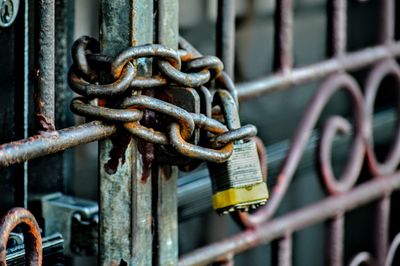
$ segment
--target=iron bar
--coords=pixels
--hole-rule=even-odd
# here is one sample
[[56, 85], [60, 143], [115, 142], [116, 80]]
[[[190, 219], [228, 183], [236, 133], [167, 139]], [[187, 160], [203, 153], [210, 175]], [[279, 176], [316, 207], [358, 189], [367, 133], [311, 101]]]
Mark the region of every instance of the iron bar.
[[[116, 127], [99, 122], [92, 122], [79, 126], [65, 129], [58, 131], [57, 138], [51, 135], [46, 136], [40, 135], [29, 137], [31, 138], [4, 144], [0, 146], [0, 167], [5, 167], [42, 156], [57, 152], [83, 144], [102, 139], [110, 136], [116, 132]], [[187, 191], [186, 187], [182, 185], [179, 196], [182, 200], [181, 204], [185, 210], [180, 212], [181, 218], [185, 219], [190, 216], [194, 216], [192, 208], [184, 208], [187, 204], [186, 199], [189, 195], [197, 195], [196, 199], [197, 205], [202, 207], [195, 209], [207, 210], [209, 197], [211, 196], [210, 185], [207, 171], [199, 170], [192, 174], [185, 176], [184, 180], [188, 181], [187, 187], [194, 188]], [[269, 166], [273, 168], [273, 172], [277, 171], [287, 153], [286, 141], [277, 146], [280, 146], [278, 153], [275, 148], [270, 147], [269, 150], [274, 154], [279, 154], [279, 156], [275, 156], [269, 159]], [[376, 132], [386, 133], [384, 129], [394, 122], [393, 118], [385, 113], [374, 117], [376, 121], [385, 121], [378, 124], [374, 124], [373, 131]], [[314, 142], [307, 146], [306, 153], [302, 156], [310, 160], [316, 145]], [[390, 136], [386, 134], [380, 134], [375, 136], [375, 141], [381, 143], [383, 139]], [[335, 142], [336, 150], [343, 150], [343, 143]], [[192, 177], [200, 175], [201, 179], [195, 181], [190, 181]], [[315, 132], [310, 139], [315, 140], [317, 137]], [[206, 191], [199, 194], [200, 191]]]
[[343, 265], [343, 256], [344, 224], [345, 222], [343, 213], [337, 213], [332, 219], [328, 221], [327, 225], [328, 229], [327, 258], [327, 265], [332, 266], [339, 266]]
[[217, 14], [216, 37], [216, 55], [221, 59], [224, 64], [225, 71], [230, 77], [234, 78], [235, 49], [235, 1], [229, 0], [218, 0]]
[[341, 58], [335, 58], [327, 60], [307, 66], [294, 69], [291, 73], [278, 73], [252, 81], [240, 83], [237, 86], [239, 99], [243, 101], [253, 98], [275, 91], [282, 90], [298, 85], [320, 79], [326, 76], [339, 71], [351, 71], [366, 67], [381, 60], [400, 56], [400, 43], [396, 43], [391, 45], [368, 48], [357, 52], [351, 53]]
[[54, 71], [55, 65], [55, 0], [38, 0], [39, 18], [38, 40], [39, 48], [38, 46], [37, 79], [37, 85], [35, 89], [35, 123], [38, 131], [51, 131], [55, 130], [54, 122], [55, 120], [55, 75]]
[[293, 63], [293, 0], [278, 0], [275, 13], [275, 24], [274, 47], [275, 53], [274, 63], [274, 67], [278, 72], [287, 73], [292, 69]]
[[43, 134], [35, 135], [25, 139], [4, 144], [0, 146], [0, 167], [3, 168], [15, 164], [24, 162], [32, 159], [59, 152], [72, 147], [91, 142], [111, 136], [116, 132], [116, 126], [108, 125], [98, 121], [94, 121], [89, 123], [56, 131], [52, 134]]
[[291, 233], [287, 232], [288, 233], [285, 233], [283, 237], [278, 239], [274, 241], [273, 246], [273, 265], [284, 266], [291, 266], [292, 264], [292, 255], [293, 241], [293, 237]]
[[328, 40], [328, 55], [335, 57], [343, 56], [346, 51], [347, 33], [347, 0], [328, 0], [328, 33], [329, 31]]
[[292, 212], [265, 223], [255, 228], [248, 230], [194, 251], [181, 257], [178, 265], [201, 265], [210, 263], [226, 254], [231, 253], [237, 254], [259, 245], [267, 243], [282, 236], [289, 230], [294, 231], [298, 231], [307, 227], [313, 224], [318, 223], [330, 218], [334, 217], [337, 213], [349, 211], [379, 198], [383, 195], [394, 191], [400, 189], [400, 174], [384, 177], [367, 182], [353, 189], [353, 190], [334, 197], [330, 197], [304, 208]]
[[383, 44], [388, 44], [394, 41], [395, 29], [395, 25], [396, 21], [395, 16], [396, 8], [395, 10], [396, 0], [380, 0], [379, 3], [380, 14], [379, 21], [380, 25], [379, 26], [379, 42]]
[[382, 198], [377, 202], [375, 207], [376, 209], [374, 214], [375, 220], [374, 229], [375, 227], [374, 234], [374, 257], [376, 265], [384, 265], [385, 263], [389, 247], [389, 235], [390, 213], [390, 193], [384, 194]]
[[[30, 59], [30, 55], [29, 57], [30, 50], [29, 37], [30, 33], [29, 26], [30, 17], [29, 13], [32, 8], [27, 1], [23, 4], [24, 10], [24, 69], [23, 88], [24, 94], [24, 100], [23, 98], [24, 106], [24, 121], [23, 125], [24, 129], [23, 136], [24, 139], [28, 138], [29, 134], [28, 130], [29, 120], [29, 88], [30, 84], [29, 77], [30, 69], [29, 71]], [[28, 163], [26, 160], [23, 164], [23, 172], [22, 179], [23, 177], [22, 186], [22, 191], [23, 207], [28, 209]]]
[[[154, 263], [158, 265], [177, 265], [178, 255], [178, 211], [177, 186], [178, 170], [176, 166], [161, 165], [153, 165], [152, 170], [153, 180], [157, 180], [153, 186], [153, 194], [155, 206], [153, 208], [155, 213], [156, 221], [155, 227], [156, 229], [156, 236], [153, 244], [154, 254]], [[179, 0], [157, 0], [158, 19], [158, 25], [156, 34], [158, 43], [165, 45], [177, 51], [178, 46], [179, 32], [178, 30], [179, 26], [178, 20], [179, 16]], [[149, 122], [154, 123], [154, 118]]]
[[[100, 265], [152, 265], [152, 228], [153, 222], [151, 212], [152, 203], [151, 190], [151, 178], [146, 174], [136, 141], [127, 133], [122, 131], [113, 137], [99, 142], [100, 191], [99, 208], [100, 212], [99, 227], [99, 243]], [[115, 1], [101, 0], [100, 5], [100, 42], [102, 53], [111, 56], [115, 56], [127, 47], [152, 42], [153, 36], [153, 1], [139, 0], [127, 0]], [[145, 59], [136, 63], [138, 75], [143, 75], [150, 71], [149, 60]], [[111, 77], [103, 74], [104, 81], [110, 81]], [[112, 104], [111, 100], [108, 104]]]
[[[23, 71], [17, 71], [16, 86], [22, 89], [18, 90], [15, 90], [16, 94], [16, 105], [15, 116], [17, 117], [16, 122], [16, 132], [18, 139], [23, 139], [28, 138], [29, 108], [29, 96], [30, 78], [29, 80], [31, 58], [30, 58], [29, 54], [31, 46], [30, 47], [29, 37], [30, 31], [29, 27], [31, 16], [29, 13], [33, 4], [26, 2], [20, 4], [21, 12], [23, 11], [23, 15], [18, 18], [16, 22], [18, 26], [17, 35], [19, 40], [16, 43], [22, 43], [23, 49], [21, 46], [22, 53], [17, 53], [16, 56], [19, 64], [23, 65]], [[28, 188], [28, 162], [24, 161], [22, 164], [15, 167], [16, 171], [14, 182], [15, 191], [14, 194], [15, 206], [27, 208]]]

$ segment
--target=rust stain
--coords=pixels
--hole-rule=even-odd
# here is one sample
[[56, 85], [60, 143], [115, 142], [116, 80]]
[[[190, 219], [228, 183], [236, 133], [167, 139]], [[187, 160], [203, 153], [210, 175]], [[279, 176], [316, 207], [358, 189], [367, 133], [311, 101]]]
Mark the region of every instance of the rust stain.
[[130, 135], [124, 132], [122, 132], [112, 137], [111, 138], [112, 146], [113, 146], [109, 153], [109, 157], [110, 159], [104, 164], [104, 168], [107, 173], [111, 175], [116, 173], [116, 172], [121, 161], [121, 165], [125, 163], [125, 152], [131, 140], [131, 139]]
[[13, 208], [4, 216], [2, 218], [0, 222], [0, 237], [1, 241], [0, 252], [0, 266], [7, 266], [6, 257], [6, 249], [9, 236], [12, 231], [19, 225], [23, 232], [25, 240], [25, 249], [26, 253], [25, 256], [27, 265], [42, 265], [42, 241], [38, 225], [34, 217], [28, 210], [21, 208]]
[[143, 166], [143, 170], [141, 178], [141, 182], [144, 184], [146, 183], [151, 174], [151, 169], [154, 159], [154, 145], [148, 142], [141, 141], [140, 143], [139, 141], [139, 152], [141, 153], [142, 157]]

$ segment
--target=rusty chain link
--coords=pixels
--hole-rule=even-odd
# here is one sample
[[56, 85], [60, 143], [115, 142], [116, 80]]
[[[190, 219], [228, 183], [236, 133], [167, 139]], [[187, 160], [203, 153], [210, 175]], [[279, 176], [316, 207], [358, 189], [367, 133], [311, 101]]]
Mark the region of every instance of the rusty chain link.
[[[100, 46], [97, 40], [91, 37], [83, 36], [76, 41], [72, 48], [72, 54], [73, 64], [69, 70], [68, 81], [72, 90], [83, 97], [76, 97], [71, 104], [71, 109], [75, 114], [112, 123], [119, 123], [133, 136], [154, 144], [169, 145], [178, 153], [187, 157], [213, 162], [223, 162], [229, 158], [233, 150], [233, 142], [255, 136], [257, 131], [254, 125], [247, 125], [231, 131], [223, 124], [208, 114], [201, 114], [191, 113], [178, 106], [163, 100], [143, 95], [133, 95], [133, 91], [158, 88], [165, 89], [171, 86], [177, 86], [203, 89], [205, 85], [209, 90], [222, 89], [229, 92], [233, 99], [237, 104], [237, 96], [233, 81], [223, 71], [223, 64], [220, 59], [214, 56], [203, 56], [184, 39], [180, 38], [180, 50], [177, 51], [159, 44], [149, 44], [131, 47], [124, 50], [115, 57], [111, 57], [100, 53]], [[144, 110], [150, 110], [162, 116], [163, 120], [168, 122], [165, 132], [150, 128], [140, 124]], [[142, 77], [137, 75], [137, 71], [134, 65], [136, 59], [151, 58], [156, 66], [159, 73], [150, 77]], [[195, 129], [203, 130], [208, 138], [206, 146], [202, 146], [190, 142]], [[109, 84], [99, 77], [109, 74]]]

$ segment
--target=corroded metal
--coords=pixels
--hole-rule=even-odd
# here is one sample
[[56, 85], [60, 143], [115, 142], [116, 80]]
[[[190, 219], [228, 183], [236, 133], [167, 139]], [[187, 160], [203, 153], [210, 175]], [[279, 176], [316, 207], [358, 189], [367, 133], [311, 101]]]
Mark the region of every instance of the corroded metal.
[[[189, 49], [179, 52], [160, 44], [147, 44], [126, 48], [112, 56], [98, 53], [98, 44], [95, 39], [84, 36], [77, 40], [72, 50], [74, 63], [69, 72], [69, 85], [77, 93], [87, 97], [106, 97], [99, 101], [100, 105], [106, 105], [116, 99], [117, 103], [106, 106], [94, 106], [86, 98], [77, 98], [72, 101], [71, 108], [76, 114], [111, 122], [125, 122], [124, 127], [132, 136], [154, 144], [165, 145], [170, 145], [180, 154], [191, 158], [217, 162], [222, 162], [228, 159], [232, 152], [232, 141], [253, 137], [256, 132], [255, 126], [247, 126], [243, 128], [237, 128], [228, 134], [218, 138], [218, 134], [227, 132], [214, 127], [220, 127], [218, 121], [212, 118], [200, 117], [193, 113], [189, 113], [179, 106], [148, 96], [142, 95], [126, 96], [129, 91], [137, 93], [139, 88], [130, 86], [138, 76], [130, 60], [149, 58], [157, 61], [161, 75], [167, 80], [168, 84], [155, 84], [163, 81], [156, 77], [147, 78], [147, 82], [158, 87], [173, 83], [191, 87], [197, 87], [215, 79], [216, 87], [231, 93], [236, 101], [236, 89], [230, 77], [224, 72], [221, 60], [213, 56], [202, 57], [189, 43], [181, 39], [182, 46]], [[167, 125], [169, 131], [165, 133], [141, 124], [142, 110], [152, 111], [172, 119], [171, 123]], [[219, 143], [211, 145], [220, 149], [199, 146], [188, 142], [194, 131], [194, 125], [199, 128], [217, 135], [215, 140]], [[113, 81], [104, 83], [98, 80], [100, 69], [109, 73]], [[125, 99], [121, 101], [117, 96], [125, 96]], [[144, 88], [151, 89], [147, 84]], [[145, 84], [145, 78], [140, 81]], [[197, 119], [196, 124], [193, 119]], [[180, 160], [173, 164], [178, 164]]]
[[38, 40], [39, 44], [38, 55], [38, 60], [37, 64], [38, 66], [36, 80], [37, 78], [37, 86], [35, 91], [36, 95], [35, 100], [35, 120], [38, 131], [51, 131], [55, 129], [54, 123], [55, 117], [55, 73], [54, 71], [55, 65], [55, 0], [38, 0], [39, 10], [39, 26], [38, 30], [39, 36]]
[[[141, 157], [137, 148], [137, 143], [126, 132], [118, 132], [116, 136], [99, 142], [99, 190], [99, 251], [100, 265], [136, 265], [151, 264], [152, 259], [151, 246], [152, 235], [151, 230], [152, 221], [151, 212], [151, 180], [143, 176]], [[108, 56], [115, 56], [125, 48], [131, 46], [151, 42], [152, 36], [152, 2], [139, 0], [108, 1], [102, 0], [100, 4], [100, 44], [102, 53]], [[148, 64], [145, 60], [139, 63], [134, 69], [130, 63], [126, 64], [124, 68], [128, 67], [141, 75], [149, 71]], [[112, 75], [104, 71], [100, 76], [102, 83], [108, 83], [113, 80]], [[127, 87], [134, 76], [133, 72], [128, 76], [120, 76], [131, 79], [122, 85], [123, 89]], [[114, 104], [111, 99], [102, 104], [108, 106]]]
[[56, 153], [72, 147], [106, 138], [112, 136], [116, 131], [116, 127], [112, 125], [108, 125], [99, 121], [94, 121], [79, 126], [63, 129], [55, 132], [56, 134], [43, 135], [41, 134], [32, 136], [26, 139], [21, 140], [0, 145], [0, 167], [8, 167], [8, 166], [26, 161], [46, 155]]
[[18, 226], [21, 228], [24, 236], [25, 252], [25, 260], [26, 265], [35, 266], [41, 266], [43, 257], [42, 254], [42, 241], [39, 227], [34, 217], [28, 210], [21, 208], [12, 208], [6, 215], [1, 218], [0, 223], [0, 238], [1, 242], [0, 249], [0, 265], [5, 266], [7, 265], [6, 256], [7, 246], [7, 242], [12, 231]]
[[[237, 213], [237, 219], [246, 231], [181, 257], [180, 264], [187, 265], [210, 263], [233, 264], [235, 254], [259, 245], [276, 240], [277, 248], [274, 255], [280, 265], [291, 265], [292, 233], [318, 222], [328, 221], [328, 265], [341, 265], [343, 261], [343, 234], [346, 212], [376, 199], [374, 249], [371, 253], [363, 252], [356, 255], [349, 265], [376, 262], [380, 265], [390, 265], [400, 242], [398, 235], [390, 245], [388, 234], [391, 192], [400, 188], [400, 176], [395, 172], [400, 161], [399, 124], [389, 153], [383, 161], [377, 160], [373, 146], [372, 124], [374, 103], [381, 81], [388, 76], [394, 77], [396, 91], [400, 88], [399, 67], [393, 58], [400, 56], [400, 45], [394, 38], [395, 0], [379, 0], [380, 24], [378, 46], [350, 53], [346, 52], [346, 0], [330, 0], [328, 13], [329, 29], [329, 59], [312, 65], [293, 69], [292, 43], [293, 33], [293, 0], [278, 0], [276, 8], [276, 74], [238, 85], [240, 100], [250, 99], [269, 92], [316, 80], [325, 79], [310, 103], [296, 132], [272, 193], [271, 203], [252, 215]], [[97, 100], [98, 105], [89, 105], [96, 101], [79, 98], [73, 101], [72, 110], [83, 115], [115, 123], [129, 123], [128, 130], [151, 132], [152, 128], [138, 126], [143, 114], [141, 108], [123, 110], [111, 97], [164, 87], [172, 82], [188, 86], [199, 86], [214, 78], [217, 85], [235, 94], [233, 83], [222, 70], [217, 58], [203, 57], [183, 39], [179, 46], [185, 50], [175, 52], [177, 36], [177, 5], [167, 1], [157, 1], [159, 14], [157, 41], [172, 48], [161, 51], [165, 46], [137, 46], [153, 42], [153, 5], [151, 1], [102, 1], [101, 47], [95, 40], [85, 37], [73, 49], [75, 65], [70, 72], [71, 87], [81, 95], [106, 98]], [[152, 255], [152, 223], [151, 180], [142, 167], [144, 162], [129, 134], [119, 131], [117, 137], [103, 142], [101, 154], [102, 198], [102, 214], [101, 231], [103, 235], [101, 245], [102, 263], [176, 263], [176, 216], [175, 179], [170, 179], [170, 169], [158, 169], [160, 177], [155, 185], [157, 215], [165, 228], [159, 225], [156, 245], [163, 243], [163, 239], [171, 239], [172, 246], [162, 246], [158, 255]], [[322, 183], [329, 196], [316, 204], [272, 220], [275, 213], [287, 191], [311, 133], [320, 114], [332, 95], [341, 89], [348, 93], [353, 105], [353, 123], [340, 116], [330, 117], [323, 129], [318, 150], [318, 168]], [[55, 131], [51, 134], [42, 134], [0, 146], [0, 165], [4, 167], [116, 134], [118, 126], [96, 121], [81, 126]], [[251, 127], [242, 127], [241, 131], [226, 131], [212, 120], [197, 114], [186, 114], [183, 124], [178, 115], [178, 123], [171, 123], [169, 133], [160, 132], [143, 139], [160, 144], [169, 144], [172, 136], [177, 148], [187, 141], [195, 126], [215, 130], [214, 146], [220, 146], [254, 133]], [[38, 117], [40, 130], [52, 130], [54, 126], [51, 76], [53, 70], [39, 68], [38, 76], [44, 75], [49, 86], [39, 85], [37, 95], [39, 115], [45, 114], [45, 121]], [[353, 140], [348, 162], [340, 179], [334, 176], [330, 156], [333, 140], [338, 133], [352, 134]], [[370, 65], [373, 67], [365, 80], [363, 95], [358, 83], [347, 73]], [[224, 18], [221, 11], [218, 17], [230, 29], [223, 32], [230, 47], [227, 51], [232, 56], [232, 16]], [[364, 158], [373, 179], [355, 188]], [[138, 49], [144, 49], [141, 57], [154, 57], [161, 71], [152, 75], [148, 58], [132, 64], [128, 61], [138, 59]], [[41, 15], [41, 19], [51, 22], [54, 15], [50, 12]], [[52, 25], [43, 23], [44, 34], [52, 34]], [[127, 248], [123, 250], [112, 248], [116, 241]], [[54, 58], [42, 58], [50, 67], [54, 64]], [[260, 161], [265, 161], [265, 153], [259, 148]], [[51, 41], [40, 46], [53, 49]], [[39, 1], [51, 8], [52, 1]], [[152, 153], [147, 150], [142, 157], [151, 157]], [[105, 73], [112, 73], [109, 78], [99, 78]], [[229, 63], [228, 71], [232, 71], [233, 64]], [[185, 150], [192, 152], [193, 146]], [[123, 50], [132, 45], [137, 47]], [[122, 226], [119, 221], [127, 221]]]

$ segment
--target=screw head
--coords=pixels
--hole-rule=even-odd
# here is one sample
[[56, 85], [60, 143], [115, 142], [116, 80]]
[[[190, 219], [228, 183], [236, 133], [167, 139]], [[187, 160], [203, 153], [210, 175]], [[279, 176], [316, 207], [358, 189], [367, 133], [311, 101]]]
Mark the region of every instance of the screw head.
[[1, 1], [0, 8], [0, 27], [9, 27], [15, 20], [16, 16], [18, 12], [19, 2], [19, 0], [0, 0]]

